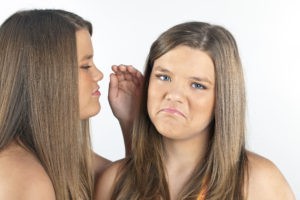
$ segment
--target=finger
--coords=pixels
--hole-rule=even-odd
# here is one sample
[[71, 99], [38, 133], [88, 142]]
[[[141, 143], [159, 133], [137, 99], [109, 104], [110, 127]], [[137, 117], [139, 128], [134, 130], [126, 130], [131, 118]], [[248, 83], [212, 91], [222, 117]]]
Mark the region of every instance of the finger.
[[111, 99], [117, 96], [118, 92], [118, 79], [116, 75], [117, 74], [110, 74], [110, 78], [109, 87], [108, 95], [109, 99]]
[[118, 66], [118, 70], [122, 72], [126, 72], [127, 70], [127, 65], [122, 64]]
[[124, 73], [124, 76], [125, 80], [130, 81], [134, 80], [133, 79], [133, 76], [132, 75], [128, 73]]
[[127, 68], [127, 70], [131, 73], [135, 74], [137, 72], [135, 71], [139, 71], [135, 69], [132, 65], [128, 65]]
[[119, 64], [121, 65], [114, 65], [112, 66], [112, 70], [116, 73], [119, 81], [125, 81], [123, 80], [129, 81], [133, 81], [134, 84], [139, 85], [143, 84], [144, 78], [142, 74], [139, 70], [135, 69], [132, 65]]
[[136, 69], [135, 71], [131, 65], [127, 65], [121, 64], [123, 65], [115, 66], [114, 69], [115, 71], [118, 75], [121, 74], [124, 76], [119, 76], [121, 81], [122, 80], [132, 81], [133, 77], [134, 75], [135, 77]]
[[125, 74], [121, 72], [117, 72], [116, 75], [117, 78], [119, 82], [126, 80], [125, 75]]
[[135, 77], [132, 77], [132, 81], [136, 87], [139, 87], [141, 84], [141, 82], [139, 81], [140, 80]]
[[127, 68], [127, 71], [132, 74], [132, 75], [137, 76], [138, 73], [140, 73], [139, 70], [138, 70], [132, 66], [130, 64]]
[[132, 66], [129, 66], [128, 69], [129, 72], [135, 75], [138, 79], [143, 78], [143, 76], [141, 72]]
[[114, 73], [116, 73], [118, 70], [118, 66], [116, 65], [112, 65], [111, 68]]
[[124, 67], [126, 70], [126, 66], [122, 65], [112, 65], [112, 67], [111, 67], [114, 72], [117, 73], [122, 73], [120, 72], [124, 71]]

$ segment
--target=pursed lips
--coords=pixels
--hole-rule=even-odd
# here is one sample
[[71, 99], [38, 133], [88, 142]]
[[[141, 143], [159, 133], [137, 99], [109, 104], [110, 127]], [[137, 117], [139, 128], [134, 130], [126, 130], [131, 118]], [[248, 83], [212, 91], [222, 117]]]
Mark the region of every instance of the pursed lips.
[[101, 94], [99, 90], [100, 88], [98, 85], [97, 88], [93, 90], [92, 95], [95, 96], [99, 96]]

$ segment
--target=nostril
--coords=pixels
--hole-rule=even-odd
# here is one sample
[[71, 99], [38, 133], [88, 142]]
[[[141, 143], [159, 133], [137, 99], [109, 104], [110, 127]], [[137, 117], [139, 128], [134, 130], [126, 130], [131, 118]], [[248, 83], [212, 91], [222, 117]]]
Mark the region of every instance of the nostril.
[[170, 93], [166, 94], [165, 99], [166, 97], [166, 100], [170, 101], [174, 101], [181, 102], [183, 97], [183, 95], [181, 93], [177, 92], [168, 92]]

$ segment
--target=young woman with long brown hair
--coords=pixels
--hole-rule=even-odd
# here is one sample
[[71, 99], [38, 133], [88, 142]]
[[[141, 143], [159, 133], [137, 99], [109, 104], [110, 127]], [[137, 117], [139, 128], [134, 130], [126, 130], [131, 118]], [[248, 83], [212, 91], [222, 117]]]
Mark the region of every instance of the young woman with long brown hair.
[[[89, 118], [100, 111], [99, 99], [100, 95], [98, 82], [103, 78], [102, 72], [97, 69], [93, 61], [93, 49], [91, 40], [92, 30], [91, 23], [68, 11], [44, 9], [46, 10], [28, 10], [17, 12], [8, 18], [0, 27], [0, 183], [0, 199], [12, 200], [16, 199], [31, 200], [49, 199], [64, 200], [87, 200], [92, 199], [95, 173], [100, 172], [109, 161], [93, 153], [90, 145], [89, 124]], [[142, 79], [141, 73], [129, 66], [113, 66], [114, 73], [111, 78], [109, 98], [114, 113], [119, 120], [125, 135], [125, 139], [131, 124], [135, 94], [139, 89]]]
[[133, 129], [132, 151], [130, 156], [114, 164], [105, 171], [97, 183], [95, 198], [99, 200], [159, 200], [205, 200], [214, 200], [271, 199], [290, 200], [295, 199], [291, 190], [281, 173], [269, 160], [246, 150], [245, 145], [245, 93], [243, 73], [237, 46], [234, 37], [223, 27], [200, 22], [187, 22], [173, 27], [165, 32], [152, 44], [146, 64], [144, 89], [140, 107], [140, 111]]

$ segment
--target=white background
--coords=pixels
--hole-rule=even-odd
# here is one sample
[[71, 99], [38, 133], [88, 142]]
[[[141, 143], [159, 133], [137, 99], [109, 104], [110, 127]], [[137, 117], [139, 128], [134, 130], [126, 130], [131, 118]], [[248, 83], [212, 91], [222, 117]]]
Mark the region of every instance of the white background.
[[91, 21], [94, 26], [93, 38], [95, 54], [95, 63], [105, 75], [104, 79], [100, 82], [102, 95], [100, 99], [102, 107], [101, 113], [91, 119], [94, 151], [111, 160], [116, 160], [124, 157], [124, 148], [120, 128], [117, 121], [113, 116], [109, 107], [107, 99], [108, 78], [111, 64], [131, 64], [143, 71], [144, 63], [151, 44], [157, 36], [168, 28], [178, 23], [194, 20], [209, 22], [221, 25], [228, 29], [235, 37], [238, 44], [245, 73], [248, 100], [247, 113], [247, 127], [248, 131], [247, 142], [248, 149], [264, 156], [273, 161], [282, 172], [292, 187], [296, 197], [300, 198], [300, 162], [299, 158], [300, 148], [300, 86], [299, 82], [300, 70], [300, 0], [212, 0], [208, 1], [200, 0], [153, 0], [149, 1], [133, 0], [124, 1], [109, 0], [105, 1], [97, 0], [74, 0], [70, 1], [64, 0], [57, 1], [51, 0], [11, 0], [1, 4], [0, 13], [0, 19], [1, 23], [10, 15], [17, 10], [31, 8], [60, 8], [72, 11]]

